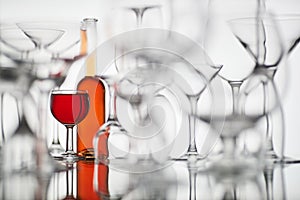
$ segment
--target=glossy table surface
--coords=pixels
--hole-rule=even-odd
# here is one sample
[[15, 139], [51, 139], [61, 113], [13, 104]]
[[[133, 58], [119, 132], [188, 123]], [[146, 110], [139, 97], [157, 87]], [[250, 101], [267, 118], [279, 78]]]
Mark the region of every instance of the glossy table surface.
[[299, 183], [300, 177], [300, 164], [280, 165], [275, 165], [269, 169], [257, 173], [253, 176], [248, 176], [228, 175], [220, 176], [200, 170], [196, 167], [188, 167], [187, 163], [180, 161], [172, 162], [161, 168], [159, 168], [142, 173], [129, 172], [115, 166], [109, 166], [101, 164], [94, 164], [93, 162], [80, 161], [69, 166], [71, 169], [53, 173], [48, 176], [38, 176], [33, 173], [15, 173], [0, 179], [0, 195], [1, 199], [179, 199], [177, 200], [186, 199], [300, 199]]

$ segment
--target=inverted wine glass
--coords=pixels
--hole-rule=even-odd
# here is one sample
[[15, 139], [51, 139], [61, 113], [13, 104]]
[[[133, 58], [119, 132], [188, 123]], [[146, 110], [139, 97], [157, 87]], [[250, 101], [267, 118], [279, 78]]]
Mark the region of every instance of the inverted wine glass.
[[72, 162], [80, 159], [74, 151], [73, 146], [73, 127], [79, 123], [84, 119], [88, 112], [89, 106], [89, 100], [88, 95], [86, 91], [68, 90], [52, 90], [51, 93], [51, 111], [54, 117], [67, 128], [67, 137], [66, 150], [63, 154], [63, 159], [68, 162]]

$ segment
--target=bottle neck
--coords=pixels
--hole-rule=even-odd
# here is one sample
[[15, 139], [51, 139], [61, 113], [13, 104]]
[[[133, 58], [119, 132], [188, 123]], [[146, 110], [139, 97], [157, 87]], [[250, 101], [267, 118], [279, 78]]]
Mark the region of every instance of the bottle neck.
[[80, 33], [81, 37], [81, 43], [80, 54], [83, 55], [89, 55], [86, 62], [86, 75], [88, 76], [92, 76], [96, 74], [96, 53], [92, 51], [96, 50], [97, 44], [97, 22], [98, 20], [94, 18], [85, 18], [82, 22]]

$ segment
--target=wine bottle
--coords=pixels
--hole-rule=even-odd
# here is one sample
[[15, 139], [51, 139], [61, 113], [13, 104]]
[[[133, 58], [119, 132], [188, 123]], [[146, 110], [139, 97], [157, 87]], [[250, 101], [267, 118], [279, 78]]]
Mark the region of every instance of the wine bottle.
[[86, 76], [82, 79], [80, 81], [77, 86], [77, 89], [82, 90], [86, 90], [88, 93], [90, 101], [90, 108], [88, 113], [84, 120], [78, 125], [77, 133], [77, 149], [78, 155], [86, 160], [90, 160], [94, 159], [93, 140], [96, 133], [100, 127], [105, 121], [105, 88], [103, 83], [100, 78], [95, 76], [96, 70], [96, 53], [92, 51], [96, 48], [97, 40], [97, 19], [88, 18], [83, 20], [83, 26], [81, 30], [81, 54], [89, 54], [88, 58], [86, 61]]

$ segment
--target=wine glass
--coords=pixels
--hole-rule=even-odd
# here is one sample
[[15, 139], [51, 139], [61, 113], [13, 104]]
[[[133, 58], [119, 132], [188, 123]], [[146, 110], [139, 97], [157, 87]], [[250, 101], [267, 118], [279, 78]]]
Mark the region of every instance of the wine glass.
[[[131, 162], [135, 163], [145, 170], [146, 170], [147, 164], [149, 169], [154, 169], [148, 166], [155, 165], [163, 165], [168, 164], [169, 155], [172, 148], [175, 136], [178, 132], [177, 127], [177, 122], [180, 127], [181, 122], [180, 117], [175, 117], [170, 114], [180, 115], [180, 114], [168, 109], [170, 105], [168, 102], [170, 97], [165, 94], [174, 95], [178, 98], [180, 96], [175, 94], [175, 87], [172, 83], [171, 77], [175, 79], [177, 75], [169, 68], [163, 67], [156, 64], [147, 64], [145, 65], [140, 65], [135, 69], [131, 70], [119, 81], [117, 89], [117, 94], [120, 100], [124, 100], [128, 104], [122, 105], [123, 110], [127, 111], [129, 113], [123, 119], [123, 123], [128, 133], [131, 144], [129, 150], [128, 159]], [[177, 101], [176, 100], [174, 103], [183, 104]], [[157, 105], [158, 100], [162, 105]], [[173, 119], [173, 121], [169, 121], [169, 119]], [[145, 169], [141, 166], [146, 166]], [[168, 117], [165, 115], [171, 115]]]
[[66, 150], [63, 154], [63, 159], [68, 162], [72, 162], [79, 159], [77, 155], [73, 149], [73, 127], [79, 123], [84, 119], [88, 112], [89, 106], [89, 100], [88, 95], [86, 91], [68, 90], [51, 90], [51, 111], [54, 117], [67, 128], [67, 137]]
[[[65, 22], [43, 21], [38, 21], [34, 22], [29, 22], [17, 23], [18, 26], [23, 28], [23, 32], [29, 31], [26, 35], [37, 47], [41, 46], [42, 49], [38, 49], [35, 54], [31, 54], [29, 59], [25, 61], [33, 65], [32, 72], [36, 78], [35, 83], [38, 89], [40, 95], [38, 97], [39, 101], [38, 108], [41, 122], [37, 128], [38, 133], [44, 141], [49, 134], [48, 124], [49, 122], [47, 112], [48, 114], [48, 97], [50, 92], [53, 88], [58, 87], [64, 82], [70, 67], [76, 61], [84, 56], [79, 49], [78, 41], [80, 38], [80, 23], [74, 22]], [[41, 38], [37, 41], [28, 34], [32, 33], [34, 37]], [[52, 151], [51, 153], [57, 158], [62, 158], [59, 153], [54, 155]], [[48, 29], [50, 33], [46, 33]], [[61, 51], [66, 50], [66, 53]], [[54, 30], [60, 30], [58, 31], [52, 31]], [[50, 151], [52, 148], [50, 145]]]
[[46, 48], [53, 44], [63, 36], [65, 32], [64, 30], [56, 28], [52, 26], [48, 23], [40, 22], [21, 22], [17, 23], [17, 25], [24, 33], [34, 44], [39, 51], [35, 52], [39, 55], [35, 56], [35, 60], [41, 60], [39, 61], [49, 60], [52, 58], [51, 57], [48, 52], [47, 54]]
[[[298, 12], [290, 14], [286, 14], [286, 11], [285, 13], [275, 14], [275, 19], [280, 29], [280, 32], [285, 46], [285, 50], [287, 53], [288, 58], [289, 58], [294, 54], [292, 54], [295, 50], [299, 43], [300, 30], [299, 27], [300, 20], [300, 16]], [[288, 156], [283, 155], [280, 161], [284, 163], [298, 163], [300, 160], [296, 158], [286, 157]]]
[[[287, 15], [275, 16], [270, 15], [267, 13], [263, 13], [258, 19], [256, 18], [240, 19], [231, 21], [233, 31], [247, 50], [249, 54], [253, 56], [256, 61], [256, 69], [268, 71], [270, 77], [274, 80], [280, 80], [279, 75], [281, 77], [286, 76], [288, 68], [286, 67], [280, 71], [280, 65], [285, 63], [285, 55], [289, 55], [292, 50], [294, 49], [297, 44], [297, 38], [300, 30], [291, 33], [284, 31], [289, 27], [294, 26], [297, 22], [297, 15], [291, 16]], [[275, 120], [274, 116], [267, 115], [267, 126], [268, 146], [267, 157], [270, 162], [282, 162], [291, 163], [298, 162], [298, 160], [293, 159], [283, 156], [283, 144], [281, 144], [281, 149], [276, 153], [273, 143], [274, 143], [274, 125], [273, 121]], [[246, 33], [241, 31], [242, 27], [241, 26], [250, 31], [258, 31], [250, 40]], [[277, 89], [281, 96], [285, 96], [283, 93], [286, 87], [284, 84], [279, 85]], [[279, 117], [282, 119], [282, 124], [284, 121], [282, 107], [281, 105], [279, 108], [281, 112]], [[283, 129], [280, 136], [284, 138]], [[286, 44], [287, 49], [283, 48], [284, 44]], [[276, 73], [278, 69], [280, 73]], [[283, 123], [282, 129], [285, 127]], [[268, 127], [273, 125], [273, 128]], [[283, 143], [283, 138], [280, 142]]]
[[[242, 174], [254, 174], [265, 166], [264, 158], [265, 140], [261, 130], [265, 128], [262, 125], [266, 115], [271, 113], [279, 106], [280, 100], [276, 88], [272, 80], [268, 75], [261, 72], [259, 73], [255, 72], [248, 79], [239, 95], [239, 106], [238, 112], [234, 113], [230, 112], [225, 113], [221, 112], [217, 113], [213, 120], [206, 116], [201, 115], [201, 113], [197, 114], [199, 119], [209, 124], [214, 129], [221, 128], [220, 136], [223, 146], [223, 152], [222, 156], [213, 160], [207, 170], [223, 176], [233, 173], [237, 175]], [[267, 100], [263, 98], [267, 94], [269, 98]], [[268, 107], [265, 107], [265, 100], [267, 101]], [[242, 140], [245, 144], [241, 144]]]

